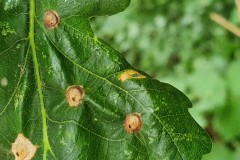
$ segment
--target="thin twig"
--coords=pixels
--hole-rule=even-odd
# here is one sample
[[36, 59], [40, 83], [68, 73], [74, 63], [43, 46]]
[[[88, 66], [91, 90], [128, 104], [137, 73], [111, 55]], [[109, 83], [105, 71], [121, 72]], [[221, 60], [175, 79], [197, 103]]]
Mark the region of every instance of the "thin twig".
[[230, 22], [220, 15], [216, 13], [211, 13], [210, 16], [211, 19], [220, 25], [234, 34], [240, 37], [240, 29], [234, 25]]
[[239, 20], [240, 18], [240, 0], [235, 0], [236, 5], [237, 7]]

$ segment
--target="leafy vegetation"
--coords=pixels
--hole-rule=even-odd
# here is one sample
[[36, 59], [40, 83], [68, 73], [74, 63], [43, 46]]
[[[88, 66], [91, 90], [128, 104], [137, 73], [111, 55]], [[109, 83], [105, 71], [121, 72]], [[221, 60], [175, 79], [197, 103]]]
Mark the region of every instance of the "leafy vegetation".
[[204, 157], [204, 160], [236, 160], [240, 159], [240, 121], [239, 117], [240, 113], [240, 73], [239, 75], [240, 61], [239, 38], [214, 22], [210, 18], [211, 12], [217, 12], [229, 21], [239, 27], [240, 21], [235, 3], [231, 0], [219, 1], [221, 0], [184, 0], [180, 1], [176, 0], [169, 1], [165, 0], [133, 0], [130, 7], [124, 12], [111, 17], [104, 17], [96, 19], [92, 19], [94, 23], [94, 27], [98, 35], [111, 44], [127, 57], [127, 60], [136, 67], [149, 73], [160, 80], [174, 85], [188, 95], [193, 103], [193, 107], [190, 111], [192, 115], [209, 133], [212, 137], [214, 141], [213, 149], [212, 153]]
[[[52, 1], [18, 0], [14, 1], [2, 0], [0, 4], [0, 50], [0, 137], [0, 158], [21, 160], [38, 159], [58, 159], [62, 160], [93, 159], [123, 160], [127, 159], [142, 160], [148, 159], [153, 160], [163, 159], [180, 160], [198, 160], [211, 151], [212, 142], [208, 134], [194, 121], [188, 110], [192, 105], [191, 101], [182, 92], [170, 85], [151, 78], [148, 74], [135, 69], [115, 50], [102, 40], [96, 36], [90, 26], [89, 18], [94, 16], [111, 15], [122, 11], [130, 4], [129, 0], [110, 0]], [[133, 38], [139, 35], [145, 37], [149, 44], [153, 41], [149, 37], [155, 37], [154, 33], [143, 35], [135, 31], [134, 25], [129, 34]], [[172, 57], [174, 61], [169, 61], [169, 66], [178, 61], [177, 50], [165, 57]], [[156, 19], [156, 24], [164, 27], [167, 23], [162, 25], [162, 17]], [[140, 50], [147, 51], [144, 40]], [[234, 81], [231, 73], [235, 71], [233, 66], [233, 71], [229, 73], [229, 81]], [[165, 61], [161, 61], [161, 65], [165, 67]], [[151, 4], [147, 10], [153, 10]], [[158, 56], [157, 51], [154, 56]], [[157, 14], [153, 12], [152, 16]], [[156, 60], [153, 64], [157, 64]]]

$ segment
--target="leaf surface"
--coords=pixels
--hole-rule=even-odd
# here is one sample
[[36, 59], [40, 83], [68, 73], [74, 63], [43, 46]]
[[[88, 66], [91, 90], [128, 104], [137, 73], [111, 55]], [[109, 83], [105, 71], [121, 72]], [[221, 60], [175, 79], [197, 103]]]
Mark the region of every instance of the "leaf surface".
[[[172, 86], [151, 78], [146, 74], [131, 67], [119, 53], [99, 38], [94, 35], [89, 22], [90, 17], [100, 15], [110, 15], [124, 10], [129, 5], [129, 0], [105, 0], [99, 1], [95, 0], [69, 1], [58, 0], [54, 1], [44, 1], [2, 0], [0, 4], [0, 60], [0, 144], [0, 159], [14, 159], [10, 149], [18, 134], [23, 133], [38, 149], [35, 155], [35, 159], [57, 159], [66, 160], [89, 159], [107, 159], [111, 160], [140, 159], [153, 159], [190, 160], [199, 159], [211, 150], [211, 141], [209, 137], [190, 115], [188, 110], [191, 106], [189, 99], [181, 92]], [[73, 85], [82, 85], [85, 91], [84, 102], [75, 108], [70, 107], [66, 99], [65, 93], [67, 88]], [[139, 132], [131, 134], [125, 131], [123, 124], [127, 115], [136, 112], [141, 115], [143, 125]], [[50, 10], [55, 10], [60, 18], [58, 27], [51, 29], [46, 28], [43, 21], [45, 12]]]

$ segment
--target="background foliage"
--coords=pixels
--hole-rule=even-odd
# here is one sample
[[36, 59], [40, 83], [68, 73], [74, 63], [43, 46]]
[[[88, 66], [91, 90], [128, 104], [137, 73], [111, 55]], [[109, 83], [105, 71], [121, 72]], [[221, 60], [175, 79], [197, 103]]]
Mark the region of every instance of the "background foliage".
[[233, 0], [184, 0], [180, 1], [176, 0], [133, 0], [130, 6], [125, 12], [109, 17], [99, 17], [96, 19], [92, 19], [96, 33], [100, 37], [101, 37], [112, 45], [118, 50], [123, 53], [129, 62], [139, 69], [146, 71], [152, 76], [164, 82], [170, 83], [188, 95], [193, 103], [193, 107], [190, 111], [196, 120], [209, 132], [213, 139], [214, 143], [212, 152], [204, 157], [204, 160], [235, 160], [240, 159], [240, 77], [239, 71], [240, 67], [240, 61], [239, 38], [218, 25], [209, 18], [210, 12], [217, 12], [236, 25], [240, 25], [240, 20], [237, 13], [237, 9]]

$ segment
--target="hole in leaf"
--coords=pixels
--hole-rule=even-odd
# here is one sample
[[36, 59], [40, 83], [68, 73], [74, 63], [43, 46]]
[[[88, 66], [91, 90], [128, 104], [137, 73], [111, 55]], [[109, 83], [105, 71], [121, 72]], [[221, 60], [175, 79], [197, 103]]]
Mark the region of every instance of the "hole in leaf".
[[76, 101], [76, 98], [74, 97], [73, 96], [72, 101]]
[[131, 113], [133, 114], [129, 114], [126, 118], [124, 123], [124, 127], [127, 132], [130, 133], [134, 133], [140, 131], [141, 127], [142, 127], [142, 123], [141, 116], [139, 113]]
[[67, 88], [66, 93], [66, 98], [68, 102], [69, 106], [73, 107], [77, 107], [81, 102], [82, 104], [82, 102], [84, 98], [85, 92], [82, 86], [81, 86], [73, 85], [75, 86], [71, 86]]
[[44, 15], [44, 19], [43, 19], [45, 27], [49, 29], [53, 29], [57, 27], [60, 21], [60, 19], [56, 11], [52, 10], [48, 10], [50, 11], [46, 11]]
[[36, 152], [37, 148], [37, 146], [34, 146], [31, 141], [22, 134], [19, 134], [15, 141], [12, 145], [12, 152], [15, 156], [15, 160], [31, 160], [34, 156]]

